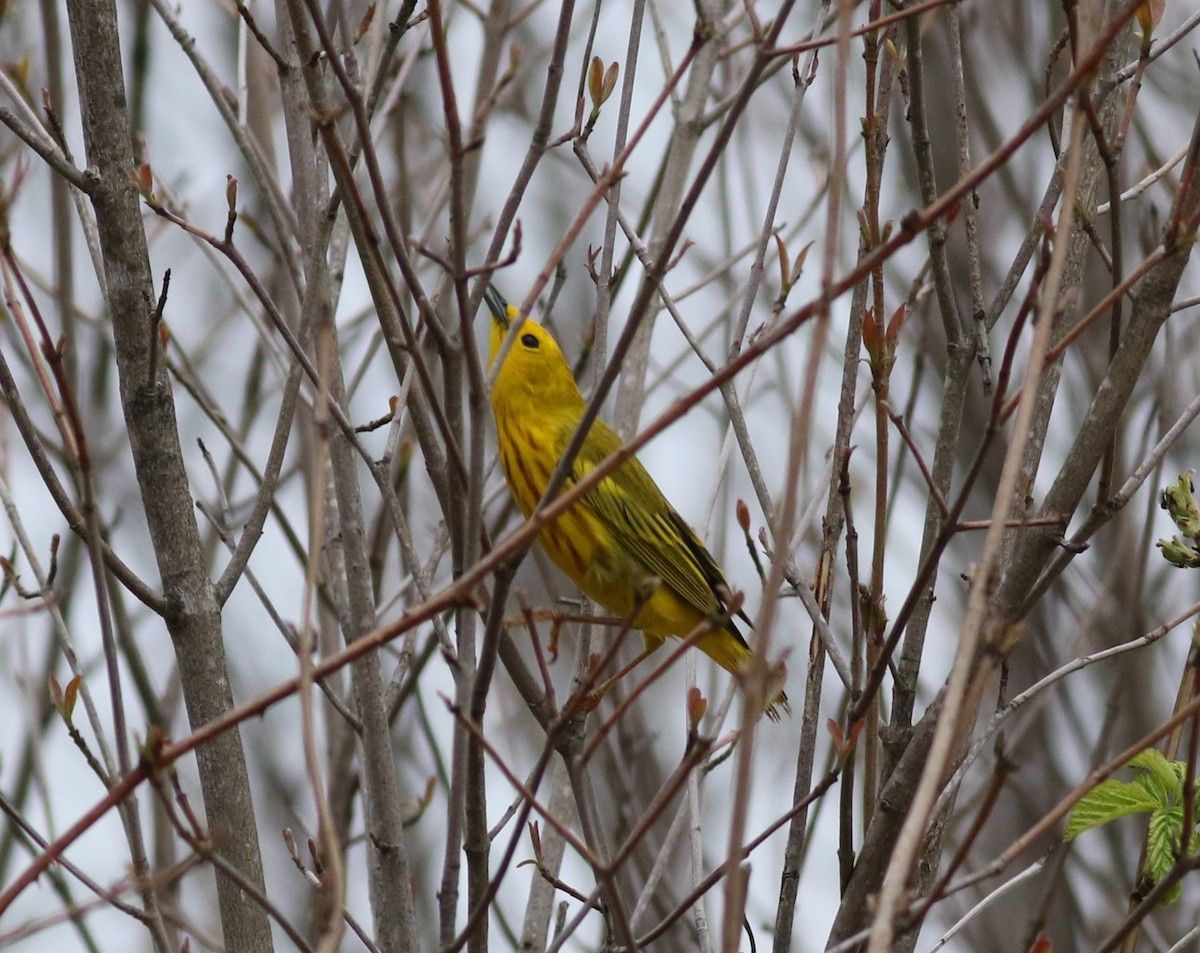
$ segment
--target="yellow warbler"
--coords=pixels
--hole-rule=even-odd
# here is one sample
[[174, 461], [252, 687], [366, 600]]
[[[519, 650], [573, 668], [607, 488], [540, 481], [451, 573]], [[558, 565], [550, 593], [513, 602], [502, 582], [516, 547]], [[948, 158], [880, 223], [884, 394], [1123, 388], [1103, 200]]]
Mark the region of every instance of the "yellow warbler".
[[[633, 457], [620, 464], [582, 499], [540, 530], [539, 541], [552, 560], [594, 601], [642, 631], [647, 652], [656, 649], [670, 636], [685, 637], [707, 620], [718, 626], [695, 644], [729, 672], [738, 673], [750, 660], [752, 652], [726, 611], [729, 590], [719, 566], [691, 528], [673, 508], [640, 462]], [[532, 514], [582, 418], [586, 405], [560, 347], [546, 329], [527, 317], [496, 375], [491, 395], [502, 466], [512, 494], [525, 516]], [[609, 426], [597, 418], [573, 464], [567, 485], [581, 478], [622, 446], [619, 438]], [[493, 365], [518, 309], [510, 307], [493, 287], [485, 295], [492, 318], [489, 365]], [[767, 705], [767, 715], [778, 718], [777, 706], [787, 711], [787, 696], [780, 690]]]

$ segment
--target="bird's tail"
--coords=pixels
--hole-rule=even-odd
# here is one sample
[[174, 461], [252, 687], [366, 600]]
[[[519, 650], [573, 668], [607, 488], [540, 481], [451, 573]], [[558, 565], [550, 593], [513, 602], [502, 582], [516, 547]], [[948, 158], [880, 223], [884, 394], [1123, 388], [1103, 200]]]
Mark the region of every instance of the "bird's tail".
[[[723, 631], [705, 635], [696, 642], [697, 647], [728, 671], [736, 675], [743, 671], [751, 658], [751, 651], [739, 634], [735, 632]], [[791, 712], [786, 693], [781, 689], [786, 676], [786, 669], [781, 663], [774, 672], [768, 691], [768, 702], [765, 709], [766, 716], [773, 721], [778, 721], [782, 714]]]

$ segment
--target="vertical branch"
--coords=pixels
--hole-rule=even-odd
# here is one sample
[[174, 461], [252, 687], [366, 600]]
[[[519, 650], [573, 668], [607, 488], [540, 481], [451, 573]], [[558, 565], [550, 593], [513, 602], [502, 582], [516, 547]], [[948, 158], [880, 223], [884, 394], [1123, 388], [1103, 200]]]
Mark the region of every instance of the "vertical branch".
[[[714, 32], [719, 30], [724, 12], [730, 0], [700, 0], [696, 7], [698, 19], [696, 30], [703, 33], [707, 41], [701, 45], [692, 61], [686, 89], [677, 109], [661, 183], [654, 207], [654, 219], [648, 243], [651, 260], [656, 263], [658, 277], [666, 271], [664, 257], [670, 257], [678, 232], [678, 223], [689, 170], [705, 126], [702, 120], [720, 47]], [[639, 325], [623, 356], [621, 380], [615, 399], [613, 426], [626, 440], [635, 432], [643, 403], [653, 320], [644, 320]], [[649, 307], [650, 290], [658, 283], [655, 273], [642, 278], [647, 290], [639, 295], [644, 307]]]
[[885, 875], [866, 953], [888, 953], [892, 948], [896, 918], [912, 867], [921, 851], [933, 806], [954, 753], [974, 722], [974, 713], [967, 704], [977, 645], [994, 635], [988, 620], [993, 574], [998, 574], [1009, 501], [1017, 486], [1020, 466], [1036, 404], [1038, 384], [1043, 369], [1070, 243], [1066, 238], [1072, 234], [1076, 191], [1083, 162], [1081, 155], [1083, 124], [1075, 124], [1067, 159], [1064, 188], [1065, 199], [1056, 228], [1063, 239], [1056, 245], [1031, 346], [1026, 380], [1013, 426], [982, 556], [978, 565], [940, 715], [929, 753]]
[[[142, 502], [167, 601], [172, 608], [165, 620], [174, 644], [190, 721], [195, 728], [233, 707], [221, 636], [220, 612], [205, 564], [180, 445], [170, 384], [160, 363], [155, 379], [148, 379], [152, 348], [158, 341], [148, 333], [155, 297], [137, 195], [131, 176], [133, 161], [115, 4], [109, 0], [68, 4], [85, 146], [97, 180], [92, 196], [103, 259], [108, 309], [112, 322], [122, 400]], [[249, 781], [238, 730], [224, 733], [196, 752], [206, 811], [220, 851], [260, 892], [263, 887], [263, 874]], [[267, 914], [226, 877], [217, 876], [222, 931], [227, 947], [255, 953], [266, 953], [272, 946]]]
[[[459, 346], [442, 348], [444, 411], [454, 443], [464, 446], [462, 375], [465, 360], [469, 360], [476, 373], [471, 377], [473, 396], [479, 396], [478, 365], [472, 345], [469, 359], [465, 353], [468, 341], [473, 343], [466, 299], [466, 233], [463, 173], [464, 149], [440, 0], [428, 4], [449, 163], [449, 245], [450, 273], [463, 339]], [[442, 874], [438, 891], [439, 941], [445, 947], [454, 939], [459, 901], [461, 857], [465, 847], [468, 855], [468, 908], [480, 894], [478, 878], [482, 859], [482, 882], [486, 888], [488, 843], [484, 797], [483, 752], [462, 723], [455, 723], [451, 746], [450, 777]], [[480, 429], [473, 425], [471, 452], [463, 482], [464, 492], [450, 494], [446, 512], [453, 576], [460, 577], [471, 554], [478, 552], [478, 531], [473, 542], [468, 538], [468, 507], [476, 518], [483, 471], [475, 453], [482, 448]], [[470, 712], [478, 661], [474, 611], [458, 608], [455, 615], [457, 665], [454, 670], [455, 702], [461, 711]], [[489, 919], [484, 915], [469, 940], [471, 953], [477, 953], [486, 942]], [[498, 606], [493, 602], [493, 616], [502, 616], [503, 596]]]
[[[945, 247], [945, 222], [935, 222], [929, 233], [930, 257], [947, 357], [932, 469], [933, 484], [944, 500], [947, 496], [959, 445], [963, 413], [968, 393], [969, 373], [974, 356], [972, 346], [965, 338], [957, 308]], [[888, 740], [890, 750], [885, 775], [889, 773], [906, 744], [911, 723], [926, 629], [938, 575], [935, 569], [923, 591], [902, 646]], [[916, 18], [905, 21], [905, 36], [908, 46], [909, 114], [921, 201], [927, 205], [938, 196], [930, 138], [922, 31]], [[943, 516], [934, 493], [927, 497], [921, 552], [923, 561], [931, 553], [943, 526]]]
[[[345, 901], [345, 848], [339, 841], [339, 831], [348, 825], [339, 825], [335, 819], [332, 793], [323, 782], [316, 741], [312, 689], [312, 660], [316, 646], [314, 608], [318, 577], [325, 555], [322, 551], [336, 532], [326, 534], [328, 502], [324, 480], [319, 480], [318, 491], [310, 494], [310, 534], [302, 615], [297, 642], [297, 654], [299, 671], [297, 692], [300, 711], [300, 735], [306, 771], [317, 816], [317, 830], [321, 864], [321, 876], [317, 889], [318, 905], [313, 917], [313, 925], [319, 936], [318, 953], [335, 953], [339, 948], [346, 925], [340, 913]], [[328, 440], [317, 439], [314, 449], [312, 471], [320, 477], [326, 472], [328, 463]], [[316, 408], [313, 422], [329, 426], [323, 400]], [[329, 760], [332, 771], [344, 766], [334, 758]], [[309, 289], [313, 289], [312, 278], [316, 277], [306, 268]], [[319, 370], [324, 376], [328, 373], [319, 355]], [[342, 737], [340, 741], [348, 748], [353, 747], [348, 738]], [[318, 328], [318, 343], [328, 330]]]
[[595, 793], [587, 767], [579, 756], [582, 734], [574, 734], [560, 739], [559, 746], [570, 780], [582, 831], [588, 847], [596, 859], [597, 888], [607, 907], [608, 926], [629, 953], [637, 953], [640, 949], [634, 938], [626, 906], [620, 893], [614, 871], [610, 865], [611, 855], [600, 818]]
[[[468, 221], [479, 159], [472, 159], [469, 170], [440, 0], [433, 0], [428, 6], [448, 151], [450, 183], [449, 206], [449, 259], [459, 319], [458, 346], [443, 354], [445, 406], [452, 434], [461, 447], [469, 438], [465, 494], [453, 494], [449, 517], [453, 575], [457, 577], [479, 557], [482, 520], [482, 493], [484, 474], [485, 386], [475, 340], [466, 266]], [[456, 723], [452, 751], [451, 794], [442, 882], [439, 894], [441, 943], [449, 943], [455, 932], [460, 844], [467, 857], [468, 909], [476, 909], [488, 888], [490, 839], [488, 829], [483, 747], [477, 738]], [[455, 672], [456, 702], [478, 726], [484, 723], [487, 694], [497, 652], [507, 586], [498, 578], [492, 607], [494, 619], [487, 632], [482, 657], [476, 643], [477, 612], [474, 607], [460, 606], [455, 613], [457, 665]], [[488, 918], [483, 916], [472, 933], [469, 949], [474, 953], [487, 950]], [[494, 43], [485, 64], [493, 75], [500, 60]], [[464, 370], [470, 419], [463, 420]], [[503, 3], [492, 17], [505, 15]], [[480, 87], [489, 74], [481, 73]]]
[[[873, 354], [871, 362], [875, 417], [875, 466], [876, 472], [870, 584], [867, 591], [863, 632], [867, 670], [872, 670], [878, 662], [883, 626], [884, 555], [886, 540], [888, 486], [888, 379], [891, 351], [885, 340], [882, 354]], [[879, 53], [878, 37], [873, 31], [864, 37], [864, 60], [866, 64], [864, 136], [867, 142], [864, 158], [867, 176], [866, 195], [862, 215], [865, 220], [866, 239], [874, 248], [882, 239], [879, 207], [882, 172], [886, 151], [887, 87], [880, 91], [885, 94], [882, 112], [877, 111], [877, 76]], [[868, 828], [873, 814], [877, 790], [880, 713], [877, 695], [868, 704], [863, 727], [862, 824], [864, 830]], [[870, 315], [864, 317], [877, 329], [883, 329], [887, 320], [882, 262], [871, 275], [872, 306]], [[872, 3], [872, 20], [879, 16], [880, 3]], [[883, 78], [890, 78], [890, 68], [885, 62]], [[874, 344], [879, 347], [881, 336], [876, 334]], [[857, 601], [858, 593], [851, 593], [851, 599]]]
[[[348, 439], [328, 422], [329, 408], [347, 408], [325, 245], [320, 239], [319, 212], [329, 204], [323, 162], [312, 147], [308, 102], [324, 105], [323, 74], [314, 60], [315, 46], [303, 0], [279, 0], [278, 19], [291, 33], [299, 66], [294, 77], [284, 77], [289, 148], [298, 201], [311, 212], [299, 215], [305, 274], [304, 321], [316, 328], [317, 362], [321, 385], [315, 420], [321, 438], [327, 440], [342, 552], [344, 556], [348, 618], [343, 621], [343, 639], [348, 645], [376, 627], [367, 538], [355, 455]], [[407, 849], [378, 652], [369, 652], [351, 666], [351, 682], [357, 713], [363, 726], [361, 761], [367, 828], [369, 882], [376, 941], [384, 953], [416, 949], [417, 940]], [[318, 116], [318, 130], [325, 139], [338, 135], [327, 116]]]
[[[987, 336], [986, 315], [983, 298], [981, 270], [981, 255], [978, 216], [978, 193], [973, 191], [962, 204], [972, 315], [972, 348], [981, 367], [984, 397], [990, 396], [992, 388], [990, 349]], [[962, 20], [958, 6], [949, 5], [946, 10], [946, 31], [950, 48], [958, 153], [958, 175], [965, 176], [971, 168], [970, 127], [965, 87], [962, 34]]]
[[[613, 291], [612, 287], [618, 220], [621, 210], [621, 179], [612, 184], [607, 196], [608, 207], [596, 281], [597, 296], [593, 346], [595, 367], [598, 372], [602, 367], [606, 352], [609, 313]], [[618, 161], [627, 143], [635, 80], [641, 44], [641, 36], [646, 0], [635, 0], [632, 7], [620, 99], [613, 145], [613, 162]]]
[[[541, 953], [546, 949], [550, 920], [555, 904], [555, 889], [550, 880], [541, 876], [532, 878], [518, 947], [519, 953]], [[571, 790], [564, 762], [556, 758], [550, 768], [550, 792], [547, 802], [547, 810], [555, 817], [565, 822], [571, 806]], [[547, 825], [541, 836], [541, 853], [538, 859], [540, 867], [553, 877], [558, 877], [565, 849], [565, 840], [555, 827]]]
[[[73, 260], [74, 231], [71, 227], [71, 191], [69, 183], [57, 175], [52, 175], [50, 183], [55, 285], [60, 327], [63, 335], [68, 341], [77, 341], [75, 311], [75, 294]], [[58, 4], [53, 0], [41, 0], [47, 84], [50, 100], [56, 110], [65, 102], [66, 86], [63, 74], [64, 68], [60, 17]], [[74, 387], [79, 385], [78, 347], [66, 348], [63, 356], [68, 378]]]

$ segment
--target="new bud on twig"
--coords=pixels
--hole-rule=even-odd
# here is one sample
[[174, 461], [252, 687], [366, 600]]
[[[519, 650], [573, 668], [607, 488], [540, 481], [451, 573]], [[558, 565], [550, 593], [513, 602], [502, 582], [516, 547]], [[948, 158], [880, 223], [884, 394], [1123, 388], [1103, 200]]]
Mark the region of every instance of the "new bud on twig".
[[751, 525], [749, 511], [745, 501], [739, 498], [736, 503], [736, 517], [738, 524], [744, 533], [748, 533]]
[[1193, 471], [1189, 470], [1181, 474], [1177, 482], [1165, 488], [1160, 496], [1160, 505], [1166, 510], [1182, 535], [1158, 540], [1156, 544], [1167, 561], [1178, 568], [1200, 568], [1200, 507], [1194, 495], [1194, 485], [1191, 475]]

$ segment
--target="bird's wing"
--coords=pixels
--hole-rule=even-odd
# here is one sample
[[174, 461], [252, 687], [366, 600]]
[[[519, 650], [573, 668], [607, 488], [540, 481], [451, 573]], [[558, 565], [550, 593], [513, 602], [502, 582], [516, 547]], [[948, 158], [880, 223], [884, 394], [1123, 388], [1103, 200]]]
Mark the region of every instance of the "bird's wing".
[[[656, 576], [699, 612], [713, 614], [723, 611], [728, 587], [720, 568], [692, 529], [674, 509], [637, 458], [630, 458], [612, 472], [582, 501], [604, 525], [617, 544], [637, 558], [651, 575]], [[578, 480], [621, 446], [620, 438], [602, 421], [597, 420], [581, 453], [573, 466], [573, 477]]]

